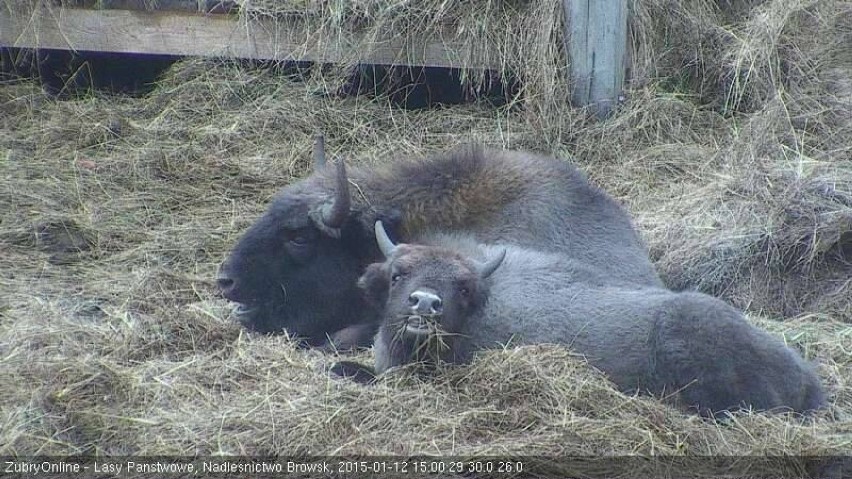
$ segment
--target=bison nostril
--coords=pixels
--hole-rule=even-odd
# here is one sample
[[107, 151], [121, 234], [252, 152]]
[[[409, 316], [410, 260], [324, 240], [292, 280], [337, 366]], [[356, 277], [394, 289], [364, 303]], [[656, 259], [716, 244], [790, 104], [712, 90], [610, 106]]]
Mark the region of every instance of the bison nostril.
[[412, 312], [419, 314], [437, 314], [441, 312], [442, 302], [441, 298], [432, 292], [419, 290], [412, 293], [409, 297], [409, 302]]

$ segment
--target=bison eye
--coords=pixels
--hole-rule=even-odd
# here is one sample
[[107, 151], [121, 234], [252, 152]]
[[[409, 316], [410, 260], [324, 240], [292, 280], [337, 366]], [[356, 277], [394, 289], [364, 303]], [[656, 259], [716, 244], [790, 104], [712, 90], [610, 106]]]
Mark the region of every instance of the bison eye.
[[292, 243], [292, 244], [301, 246], [306, 244], [310, 241], [308, 237], [306, 236], [301, 235], [297, 235], [293, 237], [288, 240]]
[[464, 296], [465, 297], [469, 296], [470, 292], [469, 288], [462, 286], [464, 287], [460, 287], [459, 290], [460, 295]]
[[283, 246], [290, 257], [298, 263], [303, 263], [309, 259], [314, 253], [316, 240], [317, 240], [316, 234], [307, 229], [302, 229], [298, 230], [289, 230], [284, 232], [284, 241]]
[[311, 231], [307, 228], [300, 228], [298, 229], [285, 231], [285, 236], [287, 240], [291, 245], [296, 246], [304, 246], [313, 242], [315, 238]]

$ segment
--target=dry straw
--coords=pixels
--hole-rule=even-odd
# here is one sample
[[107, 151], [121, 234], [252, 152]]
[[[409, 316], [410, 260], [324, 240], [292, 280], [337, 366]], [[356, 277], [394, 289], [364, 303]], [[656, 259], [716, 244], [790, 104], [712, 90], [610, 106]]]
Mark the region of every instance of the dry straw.
[[[615, 118], [597, 124], [565, 103], [564, 61], [559, 41], [562, 20], [558, 1], [377, 2], [293, 2], [330, 33], [361, 29], [404, 34], [449, 23], [459, 40], [488, 38], [497, 47], [477, 49], [470, 65], [490, 55], [523, 84], [521, 96], [500, 110], [481, 103], [412, 112], [394, 108], [384, 101], [336, 97], [342, 72], [316, 69], [297, 80], [228, 61], [185, 60], [170, 69], [152, 93], [140, 98], [90, 94], [57, 101], [45, 95], [34, 81], [5, 79], [0, 87], [0, 332], [0, 454], [292, 454], [296, 453], [421, 454], [613, 454], [814, 455], [850, 451], [852, 410], [852, 170], [852, 5], [842, 1], [779, 0], [738, 2], [636, 0], [632, 5], [632, 83]], [[746, 309], [752, 319], [816, 361], [830, 394], [831, 408], [813, 422], [761, 414], [742, 414], [720, 425], [706, 422], [652, 399], [626, 396], [562, 347], [510, 348], [481, 355], [472, 366], [452, 369], [427, 380], [399, 370], [370, 388], [327, 378], [324, 370], [335, 358], [315, 351], [298, 350], [288, 338], [251, 336], [232, 322], [211, 281], [220, 260], [279, 187], [308, 173], [312, 136], [324, 130], [329, 150], [353, 163], [376, 164], [439, 150], [467, 141], [556, 153], [577, 163], [632, 211], [665, 280], [675, 288], [698, 288]], [[280, 15], [251, 3], [251, 14]]]

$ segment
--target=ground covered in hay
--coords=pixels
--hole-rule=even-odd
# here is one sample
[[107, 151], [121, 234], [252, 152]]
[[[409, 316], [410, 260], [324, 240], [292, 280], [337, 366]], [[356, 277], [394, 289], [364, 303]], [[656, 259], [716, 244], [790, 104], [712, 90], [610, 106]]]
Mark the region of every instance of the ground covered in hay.
[[[0, 454], [256, 454], [623, 455], [627, 454], [796, 455], [850, 454], [852, 443], [852, 73], [852, 4], [840, 1], [781, 0], [740, 2], [635, 1], [633, 82], [616, 117], [600, 123], [565, 105], [561, 49], [540, 46], [561, 24], [557, 1], [526, 3], [541, 29], [499, 51], [524, 88], [505, 109], [476, 104], [407, 112], [378, 100], [334, 96], [336, 76], [324, 69], [294, 80], [269, 69], [218, 61], [187, 60], [172, 66], [153, 92], [141, 98], [88, 94], [60, 100], [45, 95], [35, 81], [6, 79], [0, 85], [0, 381]], [[830, 396], [831, 408], [812, 421], [761, 414], [740, 414], [719, 425], [686, 415], [654, 399], [625, 396], [564, 348], [541, 346], [483, 353], [474, 364], [425, 381], [400, 370], [370, 389], [326, 376], [334, 356], [297, 348], [288, 338], [251, 336], [229, 319], [229, 306], [217, 296], [212, 279], [221, 259], [278, 188], [307, 174], [313, 133], [325, 131], [329, 150], [355, 164], [376, 164], [437, 151], [468, 141], [552, 153], [574, 162], [631, 210], [663, 277], [672, 288], [693, 288], [724, 298], [816, 362]], [[481, 1], [488, 14], [515, 4]], [[518, 64], [524, 53], [548, 68]], [[434, 9], [435, 16], [459, 14], [459, 25], [475, 17]]]

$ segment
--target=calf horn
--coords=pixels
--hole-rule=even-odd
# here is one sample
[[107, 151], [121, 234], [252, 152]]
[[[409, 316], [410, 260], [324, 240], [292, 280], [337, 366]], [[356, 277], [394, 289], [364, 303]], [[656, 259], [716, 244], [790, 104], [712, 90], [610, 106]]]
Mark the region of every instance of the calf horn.
[[380, 220], [375, 222], [375, 233], [379, 249], [383, 254], [388, 259], [393, 253], [397, 246], [393, 244], [386, 232], [381, 221]]
[[330, 205], [323, 206], [322, 215], [322, 221], [324, 225], [330, 228], [337, 229], [341, 227], [348, 216], [350, 211], [350, 198], [349, 185], [343, 160], [342, 159], [336, 164], [337, 174], [337, 184], [334, 202]]
[[482, 279], [488, 278], [502, 263], [506, 256], [507, 250], [504, 248], [499, 255], [488, 261], [484, 263], [477, 263], [477, 269]]

